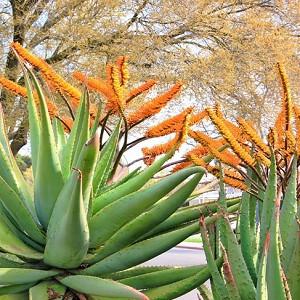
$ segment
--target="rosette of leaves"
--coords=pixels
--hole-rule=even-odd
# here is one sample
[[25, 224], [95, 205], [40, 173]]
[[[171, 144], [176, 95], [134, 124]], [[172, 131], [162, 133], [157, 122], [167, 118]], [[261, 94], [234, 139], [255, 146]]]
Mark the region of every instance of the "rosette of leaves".
[[[213, 214], [217, 208], [216, 203], [180, 208], [194, 190], [204, 173], [203, 169], [197, 166], [186, 168], [149, 185], [149, 181], [172, 156], [177, 147], [174, 147], [150, 166], [142, 170], [135, 170], [117, 182], [109, 183], [119, 159], [118, 147], [120, 136], [126, 127], [126, 118], [121, 114], [117, 118], [115, 127], [99, 153], [101, 129], [98, 122], [93, 122], [91, 127], [90, 105], [87, 92], [82, 93], [80, 103], [76, 110], [75, 118], [69, 133], [65, 134], [65, 125], [56, 118], [50, 119], [49, 105], [39, 82], [32, 72], [24, 66], [24, 77], [27, 91], [33, 182], [31, 186], [26, 182], [10, 150], [2, 112], [0, 119], [0, 258], [0, 299], [30, 299], [34, 300], [53, 299], [173, 299], [195, 288], [210, 277], [210, 272], [207, 266], [198, 266], [174, 268], [160, 266], [156, 267], [141, 267], [140, 264], [168, 250], [199, 230], [198, 219], [200, 212], [207, 215], [206, 220], [207, 225], [219, 217]], [[228, 201], [229, 210], [237, 210], [239, 203], [239, 198]], [[208, 161], [212, 158], [208, 156], [203, 159]], [[215, 263], [222, 264], [219, 258]]]

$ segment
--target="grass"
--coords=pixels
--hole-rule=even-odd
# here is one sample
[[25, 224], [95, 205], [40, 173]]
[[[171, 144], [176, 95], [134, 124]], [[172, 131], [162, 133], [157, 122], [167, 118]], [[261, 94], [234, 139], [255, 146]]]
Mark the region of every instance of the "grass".
[[200, 234], [196, 234], [196, 235], [191, 236], [184, 241], [184, 242], [197, 243], [202, 243], [202, 239]]

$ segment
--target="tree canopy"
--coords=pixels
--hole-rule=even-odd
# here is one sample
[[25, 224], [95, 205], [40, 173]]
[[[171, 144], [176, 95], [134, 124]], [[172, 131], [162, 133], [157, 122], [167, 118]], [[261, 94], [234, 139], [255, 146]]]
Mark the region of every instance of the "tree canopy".
[[[105, 64], [120, 55], [128, 56], [130, 68], [136, 82], [152, 78], [160, 79], [162, 85], [173, 83], [177, 80], [182, 80], [186, 85], [186, 90], [182, 95], [180, 103], [194, 104], [200, 108], [214, 101], [220, 102], [230, 116], [237, 113], [253, 121], [259, 127], [264, 120], [272, 118], [276, 102], [280, 102], [280, 87], [275, 65], [279, 61], [285, 65], [291, 81], [291, 88], [295, 95], [300, 91], [296, 86], [299, 82], [299, 40], [300, 34], [299, 1], [250, 0], [246, 1], [223, 1], [191, 0], [187, 1], [121, 0], [3, 0], [0, 4], [0, 33], [1, 37], [0, 52], [0, 69], [6, 78], [22, 83], [17, 60], [9, 46], [12, 41], [18, 42], [43, 58], [67, 78], [72, 71], [79, 70], [94, 76], [103, 76]], [[1, 98], [9, 123], [12, 146], [15, 153], [26, 143], [27, 131], [27, 118], [24, 108], [25, 103], [2, 91]]]

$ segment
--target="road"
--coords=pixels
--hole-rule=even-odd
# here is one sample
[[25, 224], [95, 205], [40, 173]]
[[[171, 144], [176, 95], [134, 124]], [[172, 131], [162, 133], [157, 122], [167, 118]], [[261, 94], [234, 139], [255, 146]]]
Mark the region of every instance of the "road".
[[[159, 265], [180, 266], [186, 266], [204, 264], [206, 263], [205, 255], [203, 249], [196, 249], [180, 248], [176, 247], [157, 257], [146, 262], [142, 265]], [[189, 293], [176, 299], [181, 300], [198, 300], [196, 290]]]

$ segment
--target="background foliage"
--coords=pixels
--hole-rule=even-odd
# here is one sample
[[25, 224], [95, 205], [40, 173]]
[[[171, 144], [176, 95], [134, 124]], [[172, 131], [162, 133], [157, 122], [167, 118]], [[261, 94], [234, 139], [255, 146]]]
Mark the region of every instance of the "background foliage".
[[[199, 106], [204, 106], [213, 99], [222, 103], [224, 108], [232, 114], [238, 113], [255, 121], [258, 129], [261, 123], [272, 116], [270, 109], [278, 97], [279, 90], [274, 65], [276, 61], [285, 62], [292, 87], [299, 81], [299, 43], [300, 29], [298, 1], [276, 1], [264, 0], [234, 1], [215, 1], [197, 0], [183, 1], [119, 0], [102, 1], [98, 0], [5, 0], [0, 2], [0, 32], [1, 38], [0, 53], [1, 57], [0, 64], [1, 72], [12, 81], [21, 81], [17, 60], [9, 50], [9, 44], [14, 40], [44, 58], [60, 72], [70, 74], [70, 70], [77, 69], [102, 75], [106, 62], [114, 59], [120, 54], [128, 56], [136, 80], [152, 77], [158, 78], [167, 84], [181, 78], [189, 88], [181, 98], [181, 103], [195, 104]], [[10, 121], [10, 136], [14, 154], [27, 142], [27, 117], [23, 103], [2, 92], [1, 99], [7, 116]]]

